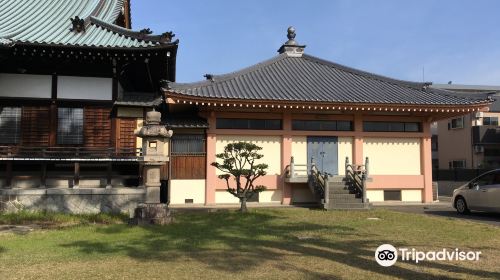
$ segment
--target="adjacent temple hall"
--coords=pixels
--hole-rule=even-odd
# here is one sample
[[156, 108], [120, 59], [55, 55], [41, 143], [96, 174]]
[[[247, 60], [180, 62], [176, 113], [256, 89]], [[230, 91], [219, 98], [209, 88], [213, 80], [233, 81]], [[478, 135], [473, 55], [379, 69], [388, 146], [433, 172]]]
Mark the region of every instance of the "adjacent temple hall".
[[[140, 160], [145, 145], [135, 134], [143, 125], [148, 111], [161, 111], [161, 125], [174, 132], [163, 152], [167, 160], [161, 167], [161, 201], [172, 204], [207, 205], [237, 203], [237, 199], [228, 193], [215, 168], [210, 165], [228, 142], [247, 141], [263, 147], [263, 161], [269, 165], [268, 174], [257, 181], [268, 189], [253, 198], [255, 203], [287, 204], [318, 203], [327, 208], [363, 208], [370, 202], [389, 200], [428, 202], [433, 201], [430, 124], [435, 121], [485, 110], [492, 100], [430, 87], [430, 83], [417, 83], [393, 79], [339, 65], [304, 53], [306, 46], [297, 43], [295, 29], [290, 27], [276, 56], [247, 68], [224, 75], [207, 74], [204, 81], [184, 84], [175, 82], [176, 57], [179, 42], [172, 31], [155, 34], [148, 28], [132, 31], [130, 0], [41, 1], [31, 0], [22, 1], [6, 0], [0, 12], [0, 202], [20, 202], [25, 208], [74, 212], [118, 212], [133, 209], [144, 197], [144, 165]], [[354, 179], [361, 171], [363, 175], [357, 189], [340, 195], [334, 190], [346, 183], [345, 178], [350, 174]]]

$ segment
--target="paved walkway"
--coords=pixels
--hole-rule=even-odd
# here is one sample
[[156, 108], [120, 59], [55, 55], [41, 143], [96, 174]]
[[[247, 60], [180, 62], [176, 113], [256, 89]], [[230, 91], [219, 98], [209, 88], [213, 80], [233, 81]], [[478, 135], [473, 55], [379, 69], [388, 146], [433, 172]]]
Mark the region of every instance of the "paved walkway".
[[439, 216], [456, 219], [459, 219], [488, 224], [496, 226], [500, 226], [500, 213], [495, 213], [473, 212], [467, 215], [459, 215], [456, 211], [451, 205], [451, 197], [440, 197], [440, 202], [429, 204], [392, 204], [388, 203], [384, 204], [374, 205], [374, 207], [379, 208], [384, 208], [402, 212], [410, 213], [414, 213]]

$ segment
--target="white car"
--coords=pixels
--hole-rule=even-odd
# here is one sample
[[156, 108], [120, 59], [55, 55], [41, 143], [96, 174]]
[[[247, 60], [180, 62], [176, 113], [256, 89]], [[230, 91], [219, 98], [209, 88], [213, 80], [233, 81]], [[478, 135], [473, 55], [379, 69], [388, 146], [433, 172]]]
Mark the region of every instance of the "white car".
[[496, 169], [485, 173], [475, 178], [466, 184], [461, 186], [453, 191], [453, 197], [452, 204], [459, 214], [466, 214], [473, 210], [496, 212], [500, 212], [500, 169]]

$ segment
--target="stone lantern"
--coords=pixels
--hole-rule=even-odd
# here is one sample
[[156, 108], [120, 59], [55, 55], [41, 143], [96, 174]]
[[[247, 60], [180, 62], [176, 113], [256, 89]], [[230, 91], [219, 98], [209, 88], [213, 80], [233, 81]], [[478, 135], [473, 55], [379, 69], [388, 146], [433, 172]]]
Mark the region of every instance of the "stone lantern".
[[161, 113], [156, 111], [151, 111], [146, 114], [145, 124], [141, 129], [134, 134], [142, 139], [142, 156], [137, 159], [142, 162], [145, 170], [144, 177], [146, 192], [145, 203], [141, 204], [136, 208], [134, 216], [137, 224], [167, 224], [171, 219], [167, 204], [160, 204], [160, 189], [161, 185], [160, 178], [161, 166], [169, 161], [168, 153], [169, 145], [169, 140], [172, 135], [172, 131], [166, 129], [164, 125], [160, 125]]
[[146, 188], [146, 203], [160, 203], [160, 188], [161, 184], [160, 179], [160, 171], [162, 165], [169, 161], [168, 154], [168, 140], [172, 135], [172, 131], [165, 128], [165, 126], [160, 125], [161, 113], [156, 111], [151, 111], [146, 114], [146, 121], [144, 126], [140, 130], [135, 133], [138, 137], [142, 138], [142, 156], [137, 159], [143, 163], [145, 172], [144, 184]]

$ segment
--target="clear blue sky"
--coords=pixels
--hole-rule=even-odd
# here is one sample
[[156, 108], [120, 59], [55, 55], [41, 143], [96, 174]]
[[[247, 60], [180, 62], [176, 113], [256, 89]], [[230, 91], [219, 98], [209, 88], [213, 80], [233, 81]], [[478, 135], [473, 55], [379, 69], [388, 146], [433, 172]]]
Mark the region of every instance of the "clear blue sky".
[[422, 81], [422, 69], [425, 68], [425, 80], [437, 83], [449, 82], [468, 84], [500, 85], [500, 1], [492, 0], [314, 0], [254, 0], [250, 1], [226, 0], [199, 1], [191, 0], [132, 0], [132, 28], [136, 31], [149, 26], [156, 34], [172, 30], [180, 41], [177, 63], [177, 82], [188, 82], [202, 80], [205, 73], [221, 74], [238, 70], [274, 56], [277, 50], [286, 39], [286, 29], [290, 24], [296, 28], [298, 42], [307, 45], [306, 50], [308, 54], [356, 68], [404, 80]]

